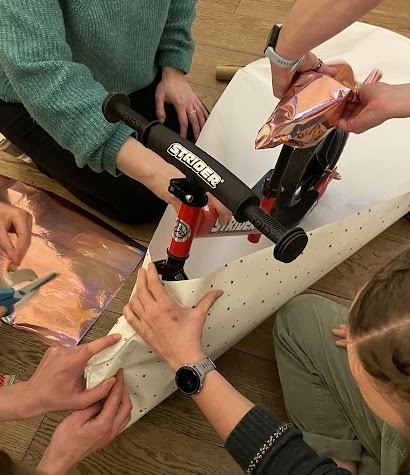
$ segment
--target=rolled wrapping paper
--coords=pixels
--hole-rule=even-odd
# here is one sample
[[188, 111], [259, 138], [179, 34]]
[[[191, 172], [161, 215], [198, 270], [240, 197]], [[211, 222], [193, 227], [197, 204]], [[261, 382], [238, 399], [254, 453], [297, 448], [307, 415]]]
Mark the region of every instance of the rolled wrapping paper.
[[229, 65], [218, 65], [216, 68], [216, 79], [220, 81], [230, 81], [234, 76], [243, 66]]
[[[296, 79], [285, 96], [279, 103], [265, 125], [260, 129], [256, 141], [256, 149], [272, 148], [285, 144], [297, 148], [308, 148], [316, 145], [336, 126], [347, 104], [358, 101], [357, 95], [360, 85], [355, 79], [352, 68], [347, 64], [334, 65], [338, 73], [333, 77], [314, 71], [303, 73]], [[382, 76], [381, 70], [375, 69], [363, 83], [366, 84], [379, 81]]]

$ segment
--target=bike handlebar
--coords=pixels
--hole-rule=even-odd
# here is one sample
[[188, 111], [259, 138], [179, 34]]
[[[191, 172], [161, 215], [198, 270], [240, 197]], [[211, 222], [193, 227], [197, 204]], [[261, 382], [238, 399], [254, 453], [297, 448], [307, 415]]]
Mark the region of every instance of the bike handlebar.
[[247, 218], [258, 230], [270, 240], [276, 244], [274, 252], [274, 257], [281, 262], [289, 263], [295, 259], [302, 253], [308, 242], [308, 238], [304, 230], [299, 227], [287, 230], [276, 220], [258, 207], [254, 205], [250, 205], [244, 209]]
[[269, 239], [277, 244], [274, 251], [274, 257], [283, 262], [290, 262], [300, 255], [307, 243], [308, 239], [306, 233], [300, 228], [293, 229], [288, 231], [276, 220], [262, 211], [258, 206], [260, 202], [259, 197], [254, 194], [250, 188], [219, 162], [197, 146], [157, 121], [149, 123], [146, 119], [134, 111], [129, 106], [129, 98], [125, 94], [113, 93], [106, 97], [103, 106], [103, 113], [107, 120], [112, 123], [122, 121], [138, 133], [138, 139], [147, 147], [180, 170], [185, 174], [187, 179], [211, 193], [231, 211], [238, 222], [244, 222], [248, 220]]

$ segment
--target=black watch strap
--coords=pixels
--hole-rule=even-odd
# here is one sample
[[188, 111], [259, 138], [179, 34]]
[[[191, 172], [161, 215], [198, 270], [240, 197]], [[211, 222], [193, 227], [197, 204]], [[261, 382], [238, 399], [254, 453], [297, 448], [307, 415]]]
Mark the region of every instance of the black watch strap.
[[283, 25], [275, 24], [272, 29], [265, 48], [265, 51], [268, 46], [272, 47], [274, 50], [276, 47], [277, 43], [282, 26]]

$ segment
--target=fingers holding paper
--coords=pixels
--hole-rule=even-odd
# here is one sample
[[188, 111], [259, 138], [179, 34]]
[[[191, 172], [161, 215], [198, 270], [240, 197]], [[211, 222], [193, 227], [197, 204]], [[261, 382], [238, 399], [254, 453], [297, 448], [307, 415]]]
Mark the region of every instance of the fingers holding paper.
[[207, 314], [215, 302], [222, 296], [223, 292], [219, 290], [210, 292], [203, 297], [194, 308], [182, 307], [168, 294], [156, 270], [155, 265], [150, 263], [147, 270], [140, 268], [137, 279], [137, 291], [124, 309], [124, 316], [145, 342], [151, 346], [169, 365], [175, 371], [185, 364], [197, 361], [204, 357], [202, 346], [202, 333]]

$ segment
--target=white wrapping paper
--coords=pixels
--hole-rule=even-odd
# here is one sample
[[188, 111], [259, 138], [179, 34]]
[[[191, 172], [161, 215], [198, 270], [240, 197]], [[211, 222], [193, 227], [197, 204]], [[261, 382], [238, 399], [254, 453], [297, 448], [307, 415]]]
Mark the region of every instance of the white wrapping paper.
[[[222, 288], [225, 292], [212, 309], [205, 328], [203, 341], [205, 352], [213, 358], [217, 358], [255, 328], [293, 297], [303, 291], [404, 215], [410, 211], [410, 146], [402, 141], [410, 131], [410, 119], [390, 121], [363, 135], [350, 137], [338, 168], [343, 178], [341, 182], [332, 182], [316, 209], [302, 224], [309, 233], [309, 244], [303, 255], [289, 265], [273, 260], [271, 243], [263, 237], [258, 245], [248, 243], [245, 236], [196, 239], [186, 268], [191, 280], [166, 284], [169, 291], [181, 304], [192, 306], [210, 289]], [[261, 60], [246, 67], [237, 74], [215, 107], [200, 138], [199, 146], [223, 163], [249, 186], [253, 186], [265, 172], [274, 166], [279, 149], [255, 151], [254, 142], [257, 132], [274, 108], [276, 101], [272, 99], [269, 62]], [[131, 395], [133, 405], [132, 422], [136, 421], [175, 390], [173, 374], [139, 337], [122, 317], [110, 332], [123, 334], [123, 341], [94, 357], [86, 371], [88, 387], [92, 387], [124, 367], [127, 387]], [[384, 71], [384, 81], [394, 83], [410, 82], [410, 40], [383, 29], [357, 23], [320, 48], [316, 53], [325, 61], [342, 58], [350, 63], [359, 79], [364, 78], [372, 68], [378, 67]], [[168, 208], [153, 238], [144, 263], [164, 258], [176, 213]]]

